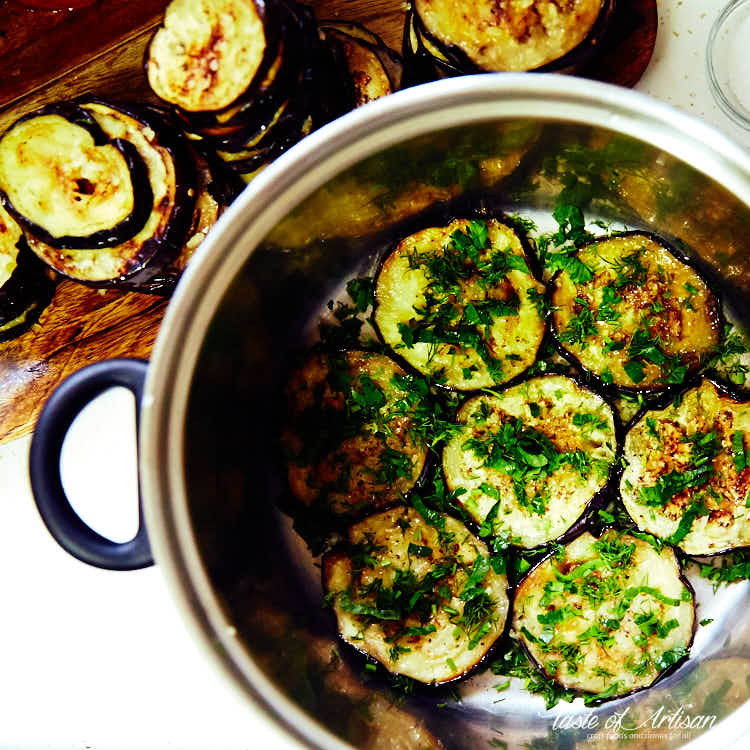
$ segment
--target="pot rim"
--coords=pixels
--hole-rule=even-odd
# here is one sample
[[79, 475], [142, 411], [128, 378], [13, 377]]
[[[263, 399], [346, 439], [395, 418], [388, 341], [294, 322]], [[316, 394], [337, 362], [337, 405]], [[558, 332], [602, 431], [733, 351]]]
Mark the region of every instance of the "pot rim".
[[[289, 699], [254, 663], [212, 587], [198, 550], [189, 516], [183, 464], [185, 422], [190, 386], [203, 339], [224, 293], [249, 256], [271, 229], [308, 195], [344, 169], [389, 146], [437, 130], [509, 118], [546, 120], [597, 126], [638, 138], [688, 163], [721, 184], [750, 208], [750, 155], [713, 127], [644, 94], [589, 80], [552, 74], [500, 73], [446, 79], [401, 91], [363, 106], [311, 134], [263, 171], [228, 209], [195, 254], [168, 307], [151, 357], [141, 410], [139, 465], [145, 517], [152, 549], [179, 609], [199, 642], [236, 689], [270, 714], [292, 737], [317, 750], [351, 750], [351, 746], [336, 737]], [[750, 700], [708, 731], [684, 747], [696, 748], [708, 738], [726, 747], [750, 727]]]

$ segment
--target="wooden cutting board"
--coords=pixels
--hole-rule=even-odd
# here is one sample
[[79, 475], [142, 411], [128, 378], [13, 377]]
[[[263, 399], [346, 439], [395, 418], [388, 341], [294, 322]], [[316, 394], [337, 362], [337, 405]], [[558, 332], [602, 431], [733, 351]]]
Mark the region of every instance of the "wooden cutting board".
[[[0, 1], [0, 133], [18, 117], [46, 103], [90, 93], [115, 100], [155, 101], [143, 75], [142, 62], [146, 45], [162, 16], [167, 0], [102, 0], [77, 12], [32, 10], [12, 0]], [[17, 339], [0, 344], [0, 443], [29, 433], [46, 398], [63, 378], [84, 366], [103, 359], [122, 356], [149, 357], [167, 301], [151, 295], [94, 290], [66, 280], [59, 285], [52, 302], [32, 329]], [[656, 0], [621, 0], [605, 55], [586, 75], [626, 86], [633, 86], [644, 72], [653, 51], [657, 25]], [[400, 51], [405, 4], [399, 0], [319, 0], [311, 3], [320, 19], [354, 20], [366, 24], [392, 47]]]

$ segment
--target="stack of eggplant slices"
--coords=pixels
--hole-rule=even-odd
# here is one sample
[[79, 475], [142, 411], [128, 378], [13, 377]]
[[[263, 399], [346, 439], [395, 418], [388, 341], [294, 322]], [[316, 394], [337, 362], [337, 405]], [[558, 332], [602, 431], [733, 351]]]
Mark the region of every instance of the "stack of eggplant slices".
[[255, 175], [309, 132], [358, 105], [387, 94], [401, 86], [401, 58], [369, 31], [355, 24], [317, 23], [310, 9], [291, 0], [173, 0], [145, 53], [145, 74], [158, 103], [117, 103], [90, 96], [49, 104], [20, 118], [0, 137], [0, 341], [20, 335], [32, 325], [53, 296], [57, 278], [64, 277], [90, 286], [170, 294], [187, 261], [222, 211]]
[[[286, 389], [287, 415], [282, 437], [290, 494], [286, 509], [304, 519], [296, 528], [310, 530], [322, 555], [323, 587], [341, 639], [387, 671], [434, 687], [468, 676], [504, 636], [514, 639], [546, 677], [591, 704], [651, 686], [687, 658], [696, 627], [694, 592], [681, 571], [684, 556], [706, 556], [750, 545], [750, 408], [709, 370], [722, 344], [724, 325], [719, 297], [687, 257], [660, 237], [643, 231], [612, 232], [554, 252], [543, 269], [520, 219], [482, 213], [421, 229], [393, 243], [374, 277], [352, 279], [346, 286], [350, 301], [329, 304], [333, 320], [344, 321], [348, 331], [375, 330], [342, 350], [340, 337], [324, 336], [291, 375]], [[642, 406], [624, 430], [620, 408], [635, 402]], [[322, 335], [333, 324], [322, 319]]]

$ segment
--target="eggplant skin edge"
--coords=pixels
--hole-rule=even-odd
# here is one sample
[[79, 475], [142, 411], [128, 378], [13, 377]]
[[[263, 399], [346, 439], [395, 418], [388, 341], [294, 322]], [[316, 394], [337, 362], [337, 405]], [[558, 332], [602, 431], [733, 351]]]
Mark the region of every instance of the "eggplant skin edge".
[[52, 234], [43, 226], [28, 218], [14, 206], [7, 189], [0, 189], [0, 200], [4, 207], [23, 228], [54, 248], [63, 249], [79, 249], [112, 247], [135, 236], [145, 224], [151, 209], [152, 197], [147, 168], [136, 149], [130, 143], [117, 138], [111, 139], [103, 131], [90, 114], [81, 109], [76, 102], [61, 102], [47, 105], [24, 115], [13, 122], [0, 137], [0, 149], [3, 140], [18, 126], [38, 118], [54, 115], [63, 119], [72, 126], [80, 127], [92, 137], [93, 147], [113, 146], [120, 154], [128, 170], [133, 198], [133, 205], [130, 213], [111, 227], [99, 230], [87, 236], [59, 236]]
[[[490, 640], [482, 646], [482, 651], [467, 666], [458, 668], [458, 673], [439, 680], [434, 679], [426, 680], [402, 670], [390, 669], [383, 659], [359, 645], [360, 641], [356, 639], [348, 640], [342, 631], [338, 611], [333, 613], [338, 638], [357, 653], [369, 660], [381, 664], [386, 671], [395, 675], [401, 674], [411, 678], [426, 688], [438, 688], [464, 679], [480, 667], [507, 633], [510, 621], [511, 605], [508, 595], [508, 583], [505, 574], [497, 574], [490, 567], [483, 579], [484, 588], [491, 587], [494, 595], [502, 593], [501, 600], [495, 603], [502, 622], [481, 639], [476, 648], [491, 634]], [[402, 518], [406, 516], [412, 523], [416, 520], [430, 535], [433, 528], [411, 507], [402, 505], [369, 516], [349, 527], [348, 540], [324, 554], [321, 566], [323, 591], [329, 596], [337, 590], [330, 587], [331, 579], [337, 572], [333, 569], [338, 563], [350, 559], [347, 553], [348, 544], [355, 544], [352, 534], [354, 527], [364, 526], [392, 516]], [[461, 529], [462, 546], [469, 546], [477, 550], [478, 555], [488, 555], [486, 544], [472, 534], [462, 522], [451, 516], [441, 514], [456, 530]], [[450, 631], [453, 644], [456, 640], [453, 634], [456, 626], [449, 622], [439, 627], [434, 636]], [[421, 540], [439, 546], [437, 541], [428, 536]], [[456, 665], [447, 664], [441, 656], [439, 660], [452, 671]], [[393, 546], [385, 545], [386, 552], [393, 553]], [[351, 582], [351, 565], [345, 573]], [[406, 530], [402, 528], [401, 533], [406, 540]], [[464, 632], [462, 638], [468, 641], [469, 636]], [[439, 556], [435, 564], [446, 558]], [[463, 563], [468, 569], [473, 563]], [[470, 653], [471, 649], [464, 648], [464, 653]], [[355, 621], [357, 615], [348, 615]], [[373, 541], [378, 537], [373, 535]]]
[[[717, 390], [720, 396], [726, 396], [742, 404], [750, 405], [750, 395], [721, 379], [716, 373], [708, 372], [701, 374], [696, 374], [690, 380], [685, 382], [678, 391], [659, 394], [658, 398], [653, 399], [647, 403], [633, 416], [624, 429], [624, 436], [622, 442], [622, 454], [624, 463], [624, 441], [631, 429], [645, 418], [649, 412], [664, 410], [677, 401], [682, 399], [685, 394], [699, 387], [704, 380], [712, 384]], [[745, 551], [750, 551], [750, 544], [741, 544], [720, 549], [712, 552], [692, 553], [685, 552], [680, 546], [673, 546], [674, 551], [680, 558], [691, 561], [697, 558], [713, 559], [728, 554]], [[640, 527], [637, 521], [633, 519], [625, 503], [621, 500], [623, 507], [637, 529], [649, 533], [653, 533]], [[624, 471], [624, 466], [619, 472], [621, 478]]]
[[[393, 507], [424, 482], [431, 466], [429, 445], [418, 443], [418, 436], [409, 434], [409, 427], [413, 424], [411, 414], [397, 414], [399, 422], [393, 436], [375, 454], [367, 440], [374, 436], [368, 432], [350, 435], [333, 450], [311, 463], [297, 463], [287, 454], [286, 475], [290, 493], [302, 504], [311, 507], [322, 503], [328, 515], [351, 522], [360, 517]], [[297, 366], [291, 370], [287, 379], [287, 417], [281, 440], [288, 452], [303, 451], [307, 445], [306, 435], [298, 428], [297, 419], [311, 408], [303, 403], [312, 386], [326, 382], [331, 370], [330, 365], [333, 359], [343, 358], [346, 371], [353, 376], [367, 376], [381, 391], [385, 398], [384, 409], [391, 410], [401, 389], [390, 382], [393, 375], [406, 375], [405, 371], [388, 353], [356, 349], [326, 350], [320, 349], [307, 352]], [[382, 456], [387, 450], [395, 451], [408, 458], [413, 466], [411, 476], [399, 475], [389, 483], [374, 477], [367, 480], [368, 469], [363, 460], [364, 470], [358, 480], [357, 475], [349, 478], [346, 490], [327, 490], [325, 486], [314, 486], [309, 480], [315, 477], [318, 470], [325, 470], [333, 453], [353, 451], [360, 460], [364, 452], [369, 458], [378, 460], [377, 467], [382, 468]], [[361, 492], [361, 500], [357, 504], [349, 501]], [[311, 406], [318, 410], [320, 404], [316, 403]], [[402, 427], [404, 436], [398, 437]], [[365, 442], [358, 442], [364, 436]]]
[[[693, 612], [691, 634], [685, 646], [686, 654], [666, 669], [660, 672], [650, 684], [634, 688], [626, 692], [590, 702], [589, 706], [598, 706], [628, 697], [653, 688], [659, 683], [679, 670], [691, 657], [691, 652], [698, 626], [697, 605], [695, 590], [685, 574], [681, 561], [680, 550], [669, 545], [665, 545], [675, 556], [678, 572], [678, 579], [689, 593], [691, 598]], [[532, 566], [516, 584], [509, 614], [510, 630], [514, 631], [515, 611], [515, 604], [518, 590], [524, 581], [555, 554], [555, 550], [550, 549], [548, 553], [535, 562]], [[525, 638], [518, 636], [512, 636], [521, 646], [530, 663], [547, 679], [568, 690], [538, 662], [527, 646]], [[579, 535], [590, 533], [596, 540], [608, 531], [615, 531], [621, 534], [627, 534], [628, 530], [609, 525], [605, 525], [597, 536], [590, 526], [582, 530]], [[585, 697], [593, 694], [585, 691], [579, 690], [574, 693], [580, 697]], [[571, 543], [575, 538], [568, 541], [566, 545]]]
[[0, 343], [19, 337], [35, 324], [44, 310], [52, 300], [56, 287], [56, 282], [46, 266], [32, 253], [22, 236], [18, 242], [18, 251], [16, 267], [11, 276], [0, 289]]
[[[53, 267], [54, 271], [75, 281], [94, 288], [119, 288], [148, 293], [165, 294], [171, 290], [171, 286], [164, 284], [163, 272], [181, 252], [192, 220], [196, 193], [196, 180], [195, 167], [181, 134], [168, 111], [158, 107], [133, 103], [115, 103], [93, 96], [85, 95], [69, 103], [82, 108], [93, 105], [112, 111], [134, 121], [139, 129], [145, 129], [153, 134], [146, 141], [155, 140], [155, 146], [163, 150], [171, 163], [174, 176], [174, 192], [170, 215], [158, 237], [146, 238], [129, 260], [127, 273], [103, 279], [87, 279], [68, 274], [61, 268]], [[99, 252], [116, 251], [119, 245], [112, 248], [104, 248]], [[40, 253], [53, 252], [50, 247], [46, 252], [42, 246]], [[33, 244], [35, 238], [30, 236]]]
[[[515, 233], [521, 245], [522, 255], [530, 272], [531, 279], [543, 285], [544, 289], [542, 293], [546, 299], [549, 293], [549, 284], [542, 281], [542, 268], [536, 255], [532, 250], [525, 232], [517, 226], [505, 214], [480, 208], [467, 209], [459, 215], [452, 211], [439, 206], [436, 210], [427, 210], [415, 221], [408, 222], [407, 234], [401, 235], [389, 245], [377, 265], [377, 270], [374, 276], [374, 289], [377, 290], [385, 264], [401, 243], [409, 236], [432, 227], [444, 227], [459, 219], [486, 221], [495, 220]], [[395, 360], [408, 372], [424, 377], [430, 377], [419, 370], [387, 342], [378, 323], [378, 310], [380, 302], [375, 292], [371, 319], [373, 328], [379, 341], [389, 351], [389, 356]], [[495, 390], [511, 386], [523, 381], [528, 375], [528, 371], [537, 361], [536, 356], [534, 361], [507, 381], [491, 387]], [[456, 388], [447, 383], [435, 382], [434, 385], [442, 390], [470, 395], [482, 389], [478, 387], [470, 390]], [[551, 315], [542, 315], [543, 331], [537, 351], [537, 355], [549, 333]]]
[[[715, 300], [713, 314], [716, 320], [717, 334], [716, 348], [720, 349], [724, 341], [726, 322], [723, 309], [723, 300], [721, 294], [700, 266], [698, 261], [685, 253], [661, 236], [647, 230], [638, 229], [615, 233], [597, 238], [578, 249], [578, 253], [587, 247], [613, 238], [643, 235], [660, 245], [678, 261], [688, 267], [699, 277]], [[684, 383], [659, 385], [650, 387], [619, 385], [605, 382], [599, 373], [584, 368], [576, 356], [561, 343], [552, 313], [548, 317], [552, 342], [558, 354], [571, 365], [579, 370], [588, 378], [597, 385], [599, 391], [609, 393], [614, 397], [624, 393], [639, 396], [657, 398], [664, 394], [674, 393], [683, 388]], [[557, 270], [547, 283], [546, 297], [548, 305], [552, 308], [556, 281], [563, 271]], [[700, 364], [695, 368], [689, 371], [684, 382], [688, 381], [703, 371], [704, 366]]]
[[[525, 383], [535, 379], [556, 376], [564, 377], [574, 382], [578, 387], [599, 397], [607, 407], [612, 415], [614, 448], [614, 452], [606, 481], [592, 496], [580, 513], [563, 532], [556, 537], [531, 547], [520, 546], [511, 540], [510, 546], [528, 553], [541, 550], [552, 544], [565, 544], [579, 535], [581, 531], [589, 527], [589, 518], [592, 512], [601, 507], [617, 488], [622, 470], [622, 452], [625, 432], [617, 409], [607, 393], [595, 388], [582, 376], [576, 373], [546, 373], [542, 375], [527, 376], [511, 381], [500, 388], [496, 388], [492, 391], [500, 396], [510, 389], [521, 386]], [[449, 490], [455, 489], [444, 469], [445, 446], [442, 447], [439, 465]], [[457, 413], [461, 412], [469, 402], [477, 398], [477, 393], [468, 396], [458, 408]], [[475, 518], [471, 518], [478, 528], [480, 522]]]

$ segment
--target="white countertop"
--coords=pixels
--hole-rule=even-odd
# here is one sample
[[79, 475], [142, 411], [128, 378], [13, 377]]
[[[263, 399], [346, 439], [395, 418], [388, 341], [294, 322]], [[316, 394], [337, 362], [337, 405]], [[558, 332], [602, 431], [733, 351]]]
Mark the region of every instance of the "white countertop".
[[[0, 447], [0, 569], [5, 571], [0, 650], [0, 748], [74, 750], [208, 750], [285, 750], [298, 747], [245, 702], [209, 662], [189, 634], [170, 597], [158, 567], [127, 573], [109, 572], [85, 566], [62, 551], [47, 533], [33, 504], [27, 475], [28, 437]], [[137, 521], [134, 429], [131, 396], [121, 389], [104, 395], [80, 416], [65, 447], [63, 474], [70, 498], [84, 516], [99, 532], [119, 540], [131, 537]], [[734, 125], [716, 105], [709, 90], [705, 70], [705, 49], [709, 28], [725, 3], [719, 0], [659, 0], [660, 30], [652, 62], [637, 89], [662, 99], [710, 123], [750, 150], [750, 133]]]

